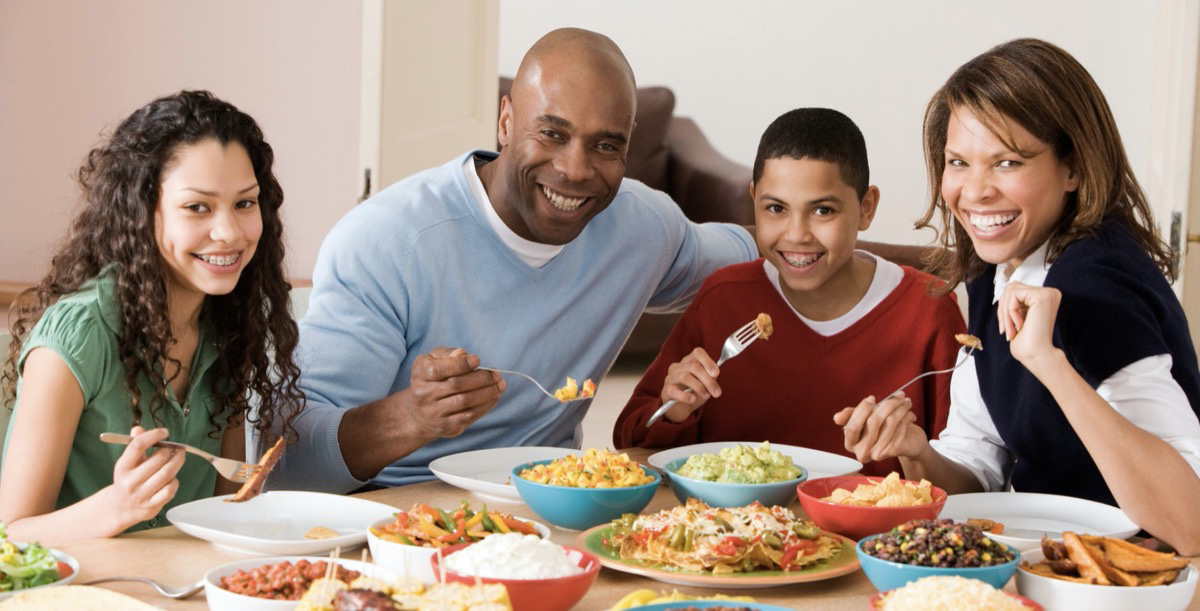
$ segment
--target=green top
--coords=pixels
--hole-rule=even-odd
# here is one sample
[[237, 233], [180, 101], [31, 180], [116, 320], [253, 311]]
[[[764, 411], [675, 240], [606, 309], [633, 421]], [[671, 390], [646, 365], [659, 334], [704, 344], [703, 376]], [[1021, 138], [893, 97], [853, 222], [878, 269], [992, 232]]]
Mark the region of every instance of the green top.
[[677, 469], [677, 473], [686, 477], [716, 482], [757, 484], [786, 481], [799, 477], [802, 471], [794, 465], [790, 457], [770, 448], [769, 442], [764, 442], [756, 448], [740, 444], [720, 449], [716, 455], [704, 453], [690, 456], [685, 463]]
[[[84, 406], [71, 448], [66, 471], [56, 506], [61, 509], [95, 493], [112, 482], [114, 465], [126, 446], [101, 442], [98, 435], [103, 432], [128, 433], [133, 425], [130, 394], [125, 387], [124, 368], [119, 357], [120, 310], [115, 298], [115, 277], [109, 267], [77, 292], [63, 297], [47, 309], [23, 345], [18, 367], [22, 369], [29, 352], [36, 348], [47, 348], [55, 353], [66, 363], [78, 382], [84, 398]], [[219, 455], [221, 440], [211, 436], [210, 412], [213, 408], [212, 386], [218, 349], [208, 337], [212, 334], [203, 322], [185, 398], [182, 406], [169, 386], [167, 397], [159, 411], [160, 425], [155, 423], [147, 408], [154, 389], [144, 376], [140, 383], [142, 394], [142, 426], [147, 429], [164, 426], [170, 431], [169, 439], [189, 444]], [[207, 463], [195, 455], [188, 455], [177, 477], [180, 485], [174, 497], [155, 518], [129, 527], [129, 532], [166, 524], [165, 513], [170, 507], [215, 494], [216, 473]], [[15, 411], [22, 409], [19, 379]], [[11, 424], [4, 441], [6, 448], [13, 430]]]

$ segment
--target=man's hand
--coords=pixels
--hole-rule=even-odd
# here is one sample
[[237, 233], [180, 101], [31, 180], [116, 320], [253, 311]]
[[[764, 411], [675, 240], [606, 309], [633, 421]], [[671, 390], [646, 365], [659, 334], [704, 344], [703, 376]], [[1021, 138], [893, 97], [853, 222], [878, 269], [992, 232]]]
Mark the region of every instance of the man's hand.
[[663, 402], [673, 399], [678, 402], [666, 412], [665, 417], [672, 422], [681, 422], [707, 402], [708, 398], [721, 396], [721, 389], [716, 380], [719, 370], [716, 364], [704, 349], [697, 347], [681, 361], [670, 365], [663, 386], [661, 397]]
[[478, 370], [480, 359], [460, 348], [453, 349], [440, 347], [414, 359], [408, 392], [402, 395], [401, 410], [420, 435], [430, 437], [454, 437], [459, 435], [472, 423], [496, 406], [506, 385], [497, 372]]

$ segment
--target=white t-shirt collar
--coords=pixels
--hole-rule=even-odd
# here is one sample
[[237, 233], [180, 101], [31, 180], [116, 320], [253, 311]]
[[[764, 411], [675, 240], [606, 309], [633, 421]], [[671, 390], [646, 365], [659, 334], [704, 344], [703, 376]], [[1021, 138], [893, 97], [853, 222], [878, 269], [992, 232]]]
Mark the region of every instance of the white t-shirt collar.
[[473, 195], [489, 225], [505, 245], [519, 258], [528, 265], [535, 268], [541, 268], [561, 252], [564, 246], [545, 244], [524, 239], [511, 230], [501, 219], [491, 203], [477, 170], [475, 155], [470, 155], [464, 163], [463, 169]]

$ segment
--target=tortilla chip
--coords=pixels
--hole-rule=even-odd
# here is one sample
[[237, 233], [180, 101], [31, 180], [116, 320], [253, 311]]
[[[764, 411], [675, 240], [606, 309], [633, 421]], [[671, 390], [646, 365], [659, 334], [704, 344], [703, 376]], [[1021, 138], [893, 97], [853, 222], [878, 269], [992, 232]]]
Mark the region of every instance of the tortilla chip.
[[340, 533], [327, 527], [321, 526], [315, 526], [305, 533], [304, 537], [307, 539], [324, 539], [333, 538], [341, 536]]

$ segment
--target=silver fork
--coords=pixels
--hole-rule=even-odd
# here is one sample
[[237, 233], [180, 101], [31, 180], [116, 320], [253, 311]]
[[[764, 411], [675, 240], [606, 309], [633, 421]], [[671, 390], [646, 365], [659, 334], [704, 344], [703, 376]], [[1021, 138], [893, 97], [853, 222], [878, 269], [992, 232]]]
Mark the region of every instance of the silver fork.
[[[719, 367], [729, 359], [739, 354], [749, 345], [762, 335], [756, 323], [756, 319], [752, 321], [734, 331], [726, 340], [723, 345], [721, 354], [715, 365]], [[662, 406], [651, 415], [645, 425], [649, 427], [660, 419], [677, 401], [673, 399], [664, 402]]]
[[491, 371], [504, 374], [511, 374], [520, 376], [525, 378], [532, 382], [536, 387], [549, 397], [561, 403], [568, 403], [574, 401], [580, 401], [595, 398], [593, 397], [578, 397], [568, 400], [562, 400], [558, 398], [539, 383], [536, 379], [529, 375], [518, 371], [506, 370], [481, 366], [476, 369]]
[[148, 584], [164, 596], [174, 599], [182, 599], [187, 598], [195, 594], [204, 588], [204, 581], [202, 580], [188, 586], [176, 587], [163, 585], [152, 579], [139, 577], [110, 577], [91, 580], [81, 585], [92, 585], [116, 581], [129, 581], [140, 582]]
[[[243, 483], [262, 469], [259, 465], [216, 456], [189, 445], [170, 441], [162, 441], [157, 443], [152, 447], [179, 449], [198, 456], [210, 463], [219, 474], [229, 480], [236, 483]], [[100, 441], [117, 444], [127, 444], [133, 439], [128, 435], [109, 432], [100, 433]]]
[[969, 345], [967, 351], [954, 366], [946, 369], [926, 372], [918, 375], [902, 385], [877, 403], [881, 403], [888, 398], [898, 393], [920, 379], [929, 376], [938, 374], [951, 372], [966, 363], [969, 358], [977, 348]]

